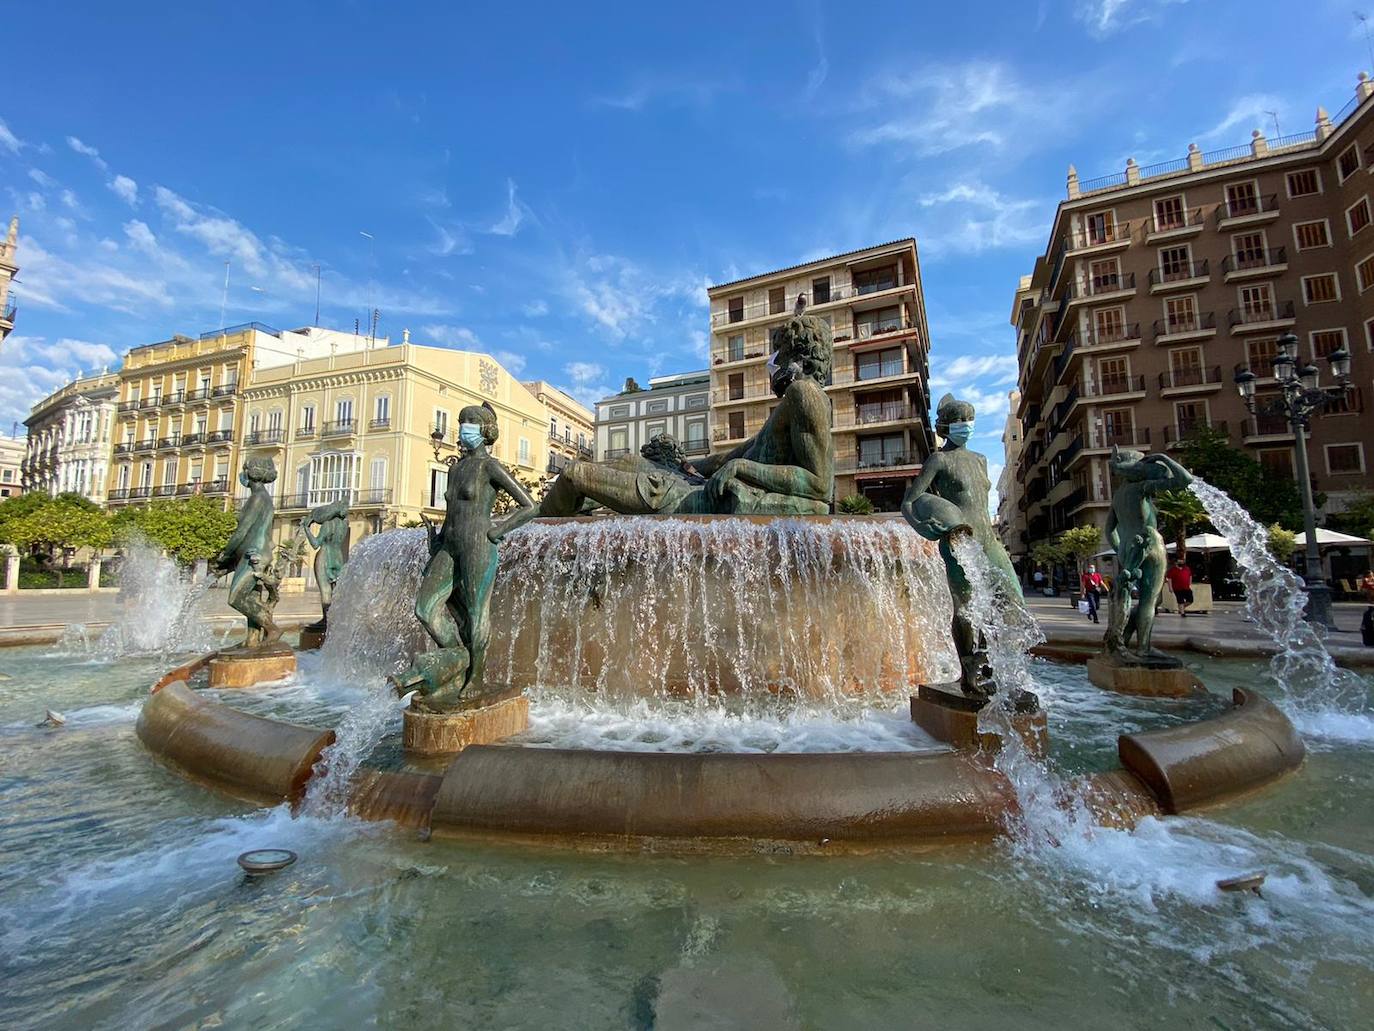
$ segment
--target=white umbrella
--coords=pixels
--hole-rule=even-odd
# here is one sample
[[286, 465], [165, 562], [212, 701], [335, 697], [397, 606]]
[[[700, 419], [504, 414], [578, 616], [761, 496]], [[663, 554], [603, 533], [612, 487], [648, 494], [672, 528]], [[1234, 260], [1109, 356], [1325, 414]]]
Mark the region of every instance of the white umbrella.
[[[1319, 547], [1331, 545], [1367, 546], [1371, 543], [1368, 539], [1324, 528], [1317, 528], [1316, 533], [1317, 542]], [[1306, 545], [1306, 532], [1296, 534], [1296, 544], [1301, 547]]]
[[[1212, 533], [1202, 533], [1185, 538], [1186, 550], [1202, 552], [1225, 551], [1230, 551], [1230, 541], [1223, 536]], [[1170, 543], [1165, 546], [1167, 551], [1172, 552], [1176, 550], [1176, 543]]]

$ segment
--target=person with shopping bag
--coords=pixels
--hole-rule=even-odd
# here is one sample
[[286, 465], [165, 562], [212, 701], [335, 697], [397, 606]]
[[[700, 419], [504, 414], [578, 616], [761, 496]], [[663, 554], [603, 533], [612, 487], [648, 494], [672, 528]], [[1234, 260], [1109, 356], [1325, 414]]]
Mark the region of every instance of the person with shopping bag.
[[1096, 569], [1095, 564], [1089, 564], [1080, 579], [1082, 596], [1086, 604], [1085, 616], [1094, 623], [1100, 623], [1098, 611], [1101, 594], [1106, 586], [1102, 576]]

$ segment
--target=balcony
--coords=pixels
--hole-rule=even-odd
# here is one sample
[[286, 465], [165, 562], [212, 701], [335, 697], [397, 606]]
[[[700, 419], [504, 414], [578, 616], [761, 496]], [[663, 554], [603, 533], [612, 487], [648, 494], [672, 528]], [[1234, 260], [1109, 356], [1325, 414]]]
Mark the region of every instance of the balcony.
[[1295, 433], [1288, 419], [1281, 415], [1256, 415], [1246, 419], [1242, 425], [1242, 439], [1245, 444], [1267, 440], [1292, 439]]
[[[785, 300], [782, 311], [766, 300], [710, 313], [712, 329], [744, 324], [758, 319], [771, 318], [781, 321], [789, 317], [795, 303], [795, 294]], [[914, 290], [914, 283], [899, 283], [893, 278], [867, 282], [859, 286], [832, 286], [827, 293], [806, 291], [811, 308], [816, 308], [829, 304], [862, 296], [866, 297], [893, 290]]]
[[1229, 424], [1225, 421], [1215, 421], [1208, 419], [1201, 419], [1188, 422], [1180, 423], [1177, 427], [1169, 426], [1164, 429], [1165, 448], [1173, 448], [1185, 441], [1199, 430], [1209, 428], [1226, 434]]
[[1063, 507], [1064, 511], [1071, 514], [1083, 508], [1091, 506], [1105, 506], [1110, 504], [1111, 499], [1105, 489], [1095, 485], [1079, 484], [1065, 500]]
[[1135, 292], [1135, 274], [1130, 272], [1091, 278], [1081, 282], [1077, 281], [1070, 283], [1068, 297], [1070, 301], [1077, 301], [1127, 296]]
[[159, 498], [173, 497], [177, 491], [177, 485], [173, 483], [165, 483], [154, 488], [152, 497]]
[[[626, 448], [610, 448], [605, 453], [605, 459], [608, 461], [624, 457], [630, 454], [630, 449]], [[716, 439], [724, 439], [719, 437]]]
[[1106, 399], [1128, 398], [1134, 395], [1145, 396], [1145, 381], [1143, 376], [1122, 376], [1103, 379], [1099, 382], [1084, 384], [1080, 386], [1081, 397], [1095, 401]]
[[206, 443], [212, 446], [217, 446], [231, 444], [233, 440], [233, 429], [222, 429], [211, 432], [206, 435]]
[[1222, 266], [1225, 283], [1280, 274], [1288, 269], [1285, 247], [1279, 247], [1266, 250], [1249, 251], [1239, 254], [1229, 255], [1223, 259]]
[[867, 426], [909, 420], [920, 416], [910, 404], [903, 402], [882, 402], [867, 404], [856, 404], [852, 411], [840, 411], [836, 424], [848, 426]]
[[108, 496], [108, 500], [115, 501], [122, 501], [128, 499], [130, 491], [129, 488], [114, 488], [109, 491]]
[[238, 386], [236, 382], [219, 385], [211, 389], [210, 396], [215, 399], [228, 398], [235, 396], [238, 391]]
[[161, 403], [161, 394], [142, 399], [138, 402], [138, 407], [140, 411], [147, 411], [155, 409], [159, 407]]
[[750, 384], [743, 387], [729, 387], [716, 389], [712, 393], [712, 405], [726, 405], [743, 403], [775, 396], [770, 385], [758, 384]]
[[1197, 207], [1182, 212], [1178, 215], [1161, 219], [1157, 213], [1147, 224], [1145, 240], [1148, 243], [1194, 235], [1200, 232], [1205, 226], [1205, 213], [1203, 207]]
[[890, 317], [866, 322], [856, 321], [854, 325], [854, 341], [860, 343], [915, 329], [915, 324], [914, 320], [897, 317]]
[[132, 447], [132, 451], [137, 452], [142, 452], [153, 451], [157, 445], [155, 438], [147, 438], [135, 442]]
[[1068, 254], [1106, 251], [1123, 248], [1130, 244], [1134, 227], [1131, 222], [1119, 222], [1111, 224], [1073, 232], [1064, 237]]
[[908, 369], [905, 362], [900, 359], [845, 367], [833, 370], [829, 386], [846, 386], [858, 383], [867, 383], [897, 378], [915, 373], [916, 369]]
[[387, 489], [358, 490], [354, 499], [351, 503], [353, 507], [377, 507], [389, 505], [391, 501], [391, 491]]
[[743, 347], [719, 349], [712, 354], [712, 364], [717, 366], [739, 362], [758, 360], [765, 357], [765, 350], [761, 349], [757, 344], [748, 348]]
[[183, 407], [185, 402], [185, 392], [179, 390], [166, 395], [162, 399], [162, 406], [168, 408], [176, 408]]
[[230, 487], [229, 482], [227, 478], [221, 478], [202, 483], [201, 488], [201, 493], [209, 495], [217, 495], [228, 494]]
[[[689, 439], [684, 443], [683, 448], [686, 455], [703, 455], [709, 453], [710, 447], [709, 441], [705, 437]], [[591, 448], [580, 449], [580, 451], [585, 450], [587, 458], [591, 458]]]
[[391, 421], [389, 417], [375, 418], [370, 421], [368, 427], [370, 431], [388, 431], [391, 427]]
[[187, 391], [184, 396], [187, 403], [207, 403], [211, 394], [211, 389], [207, 386]]
[[292, 509], [298, 510], [311, 508], [310, 495], [306, 493], [296, 493], [294, 494], [285, 494], [274, 500], [277, 511]]
[[1260, 197], [1239, 198], [1228, 201], [1225, 205], [1218, 208], [1218, 219], [1217, 228], [1221, 230], [1272, 221], [1279, 216], [1278, 194], [1271, 194]]
[[273, 428], [264, 430], [251, 430], [244, 435], [243, 442], [244, 446], [250, 447], [279, 445], [284, 442], [285, 434], [281, 428]]
[[1209, 265], [1206, 259], [1199, 261], [1180, 263], [1152, 269], [1149, 275], [1150, 293], [1157, 294], [1174, 290], [1193, 289], [1206, 284], [1209, 279]]
[[116, 456], [127, 455], [131, 453], [135, 450], [135, 443], [130, 441], [115, 443], [113, 451]]
[[[729, 427], [716, 427], [712, 433], [712, 441], [717, 442], [741, 442], [748, 438], [748, 432], [747, 428], [735, 430]], [[607, 458], [612, 457], [612, 452], [608, 451]]]
[[178, 433], [167, 437], [160, 438], [157, 445], [158, 450], [165, 450], [180, 447], [181, 443], [181, 437]]
[[1159, 386], [1162, 394], [1209, 391], [1220, 389], [1223, 384], [1222, 371], [1220, 365], [1211, 368], [1195, 367], [1168, 370], [1159, 374]]
[[207, 435], [202, 431], [183, 435], [181, 439], [181, 443], [183, 447], [204, 447]]
[[1295, 321], [1295, 306], [1292, 300], [1263, 305], [1257, 305], [1229, 310], [1228, 317], [1231, 333], [1236, 334], [1265, 332], [1292, 326]]
[[356, 420], [350, 419], [326, 421], [322, 426], [321, 437], [334, 437], [351, 435], [356, 432]]
[[151, 496], [152, 488], [150, 485], [129, 488], [128, 495], [129, 500], [145, 499]]
[[921, 459], [918, 454], [905, 452], [866, 456], [860, 453], [850, 453], [836, 456], [835, 472], [840, 473], [869, 473], [920, 465]]
[[118, 402], [117, 407], [117, 412], [122, 415], [134, 412], [139, 408], [139, 399], [130, 399]]
[[295, 432], [295, 439], [300, 440], [304, 440], [313, 439], [316, 435], [316, 427], [312, 424], [308, 424], [297, 428]]
[[1155, 320], [1152, 326], [1156, 345], [1166, 345], [1215, 336], [1216, 330], [1215, 314], [1211, 311]]

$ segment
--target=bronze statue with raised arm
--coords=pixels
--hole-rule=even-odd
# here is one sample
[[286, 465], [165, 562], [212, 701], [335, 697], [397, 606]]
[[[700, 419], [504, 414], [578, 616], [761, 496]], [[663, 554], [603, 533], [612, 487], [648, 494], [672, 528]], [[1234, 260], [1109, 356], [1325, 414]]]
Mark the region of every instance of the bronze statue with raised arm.
[[[320, 593], [322, 618], [304, 629], [325, 632], [334, 588], [347, 560], [350, 541], [350, 528], [348, 520], [349, 506], [347, 496], [313, 508], [301, 521], [300, 525], [306, 539], [316, 551], [313, 568]], [[312, 532], [312, 526], [319, 526], [318, 533]]]
[[537, 514], [547, 516], [570, 516], [597, 505], [625, 514], [703, 513], [800, 515], [829, 513], [833, 491], [834, 453], [831, 403], [825, 392], [834, 354], [830, 328], [822, 319], [804, 313], [805, 297], [799, 297], [795, 315], [771, 333], [775, 353], [769, 364], [772, 391], [780, 399], [757, 434], [731, 450], [702, 459], [694, 465], [702, 479], [636, 455], [604, 464], [574, 460], [551, 485]]
[[269, 457], [250, 457], [245, 462], [238, 480], [251, 491], [239, 512], [235, 530], [221, 552], [209, 563], [213, 572], [232, 574], [227, 603], [246, 617], [248, 628], [245, 645], [251, 648], [276, 642], [283, 634], [271, 616], [276, 602], [275, 584], [266, 581], [273, 558], [270, 538], [275, 506], [265, 486], [277, 479], [277, 469]]
[[[419, 656], [409, 669], [391, 679], [398, 694], [418, 690], [413, 707], [433, 712], [451, 711], [490, 693], [482, 682], [490, 633], [489, 605], [498, 563], [498, 541], [537, 511], [527, 492], [487, 448], [499, 437], [495, 411], [485, 404], [463, 408], [459, 416], [462, 457], [450, 463], [445, 494], [446, 514], [441, 530], [426, 524], [430, 555], [416, 599], [415, 614], [438, 647]], [[520, 506], [500, 524], [493, 524], [492, 515], [499, 491], [505, 491]]]
[[[1183, 489], [1193, 480], [1189, 472], [1167, 455], [1114, 448], [1109, 465], [1120, 481], [1114, 492], [1106, 526], [1106, 537], [1118, 556], [1118, 574], [1112, 584], [1109, 620], [1104, 642], [1107, 653], [1125, 664], [1177, 669], [1182, 663], [1151, 647], [1156, 608], [1162, 595], [1167, 559], [1165, 544], [1158, 530], [1158, 514], [1152, 497], [1161, 491]], [[1132, 602], [1132, 586], [1137, 588], [1138, 597]]]

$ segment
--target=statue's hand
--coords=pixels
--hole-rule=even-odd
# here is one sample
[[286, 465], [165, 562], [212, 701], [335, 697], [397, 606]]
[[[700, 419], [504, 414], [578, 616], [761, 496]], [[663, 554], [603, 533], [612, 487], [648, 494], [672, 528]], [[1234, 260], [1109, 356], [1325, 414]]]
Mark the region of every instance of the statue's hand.
[[708, 480], [705, 489], [708, 500], [713, 503], [719, 503], [724, 496], [728, 484], [736, 478], [739, 465], [739, 459], [731, 459], [722, 465]]
[[494, 544], [499, 544], [505, 534], [499, 528], [494, 526], [487, 533], [487, 539]]

